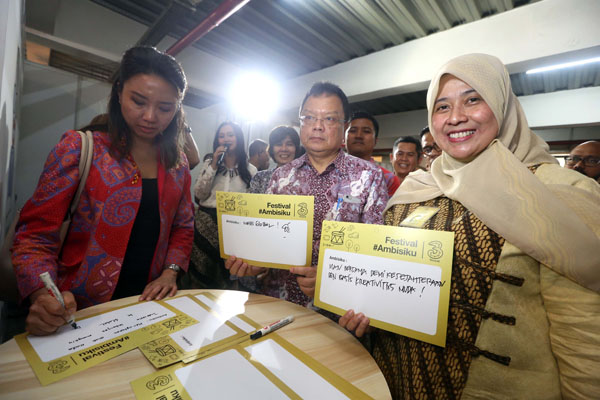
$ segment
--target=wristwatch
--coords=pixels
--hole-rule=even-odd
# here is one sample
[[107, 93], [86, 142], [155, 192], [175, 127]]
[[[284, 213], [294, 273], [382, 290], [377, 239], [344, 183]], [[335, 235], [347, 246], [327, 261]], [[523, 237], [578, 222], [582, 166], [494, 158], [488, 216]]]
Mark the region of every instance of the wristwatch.
[[181, 267], [176, 264], [171, 264], [163, 268], [166, 269], [170, 269], [176, 272], [176, 273], [180, 273], [182, 271]]

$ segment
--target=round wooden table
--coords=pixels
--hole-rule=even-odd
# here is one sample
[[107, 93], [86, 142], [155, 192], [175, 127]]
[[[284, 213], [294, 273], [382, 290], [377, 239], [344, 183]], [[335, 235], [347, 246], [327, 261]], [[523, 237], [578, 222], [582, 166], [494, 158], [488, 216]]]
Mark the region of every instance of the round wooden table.
[[[309, 309], [282, 300], [260, 295], [250, 294], [245, 304], [245, 315], [263, 326], [273, 322], [284, 316], [294, 315], [296, 321], [277, 331], [279, 335], [375, 399], [387, 399], [391, 398], [385, 379], [373, 359], [360, 343], [348, 332], [329, 319]], [[133, 350], [79, 373], [47, 386], [41, 386], [14, 339], [0, 345], [0, 399], [59, 399], [63, 400], [72, 399], [135, 399], [130, 385], [131, 381], [156, 371], [137, 348]], [[136, 302], [137, 296], [113, 301], [76, 312], [76, 318], [81, 318], [120, 306]], [[218, 290], [179, 290], [178, 295], [208, 292], [216, 296], [223, 292]]]

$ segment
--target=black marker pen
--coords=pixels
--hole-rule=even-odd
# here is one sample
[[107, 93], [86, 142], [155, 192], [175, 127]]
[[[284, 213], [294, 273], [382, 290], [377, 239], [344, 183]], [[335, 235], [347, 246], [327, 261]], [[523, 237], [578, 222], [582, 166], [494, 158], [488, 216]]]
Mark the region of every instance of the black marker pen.
[[268, 325], [254, 333], [250, 337], [253, 341], [263, 336], [284, 326], [294, 321], [294, 316], [289, 316], [285, 318]]

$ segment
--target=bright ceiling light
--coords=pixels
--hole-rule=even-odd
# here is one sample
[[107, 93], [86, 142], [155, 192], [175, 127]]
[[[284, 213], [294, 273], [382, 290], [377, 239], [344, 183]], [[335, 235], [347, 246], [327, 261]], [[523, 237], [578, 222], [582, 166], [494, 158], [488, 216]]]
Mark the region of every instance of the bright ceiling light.
[[230, 100], [234, 108], [235, 112], [243, 117], [254, 121], [259, 120], [266, 120], [272, 112], [276, 110], [279, 104], [279, 85], [271, 79], [259, 73], [249, 73], [239, 77], [234, 83], [230, 96]]
[[545, 67], [537, 68], [526, 71], [526, 74], [531, 74], [550, 71], [560, 69], [568, 68], [587, 64], [596, 62], [600, 62], [600, 57], [593, 58], [582, 60], [554, 65]]

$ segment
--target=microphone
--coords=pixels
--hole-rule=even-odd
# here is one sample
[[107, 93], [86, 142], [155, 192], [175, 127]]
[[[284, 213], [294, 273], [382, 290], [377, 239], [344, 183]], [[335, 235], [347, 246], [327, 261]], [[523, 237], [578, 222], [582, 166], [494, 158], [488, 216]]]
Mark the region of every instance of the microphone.
[[218, 162], [217, 160], [217, 165], [221, 165], [223, 163], [224, 159], [225, 156], [228, 150], [230, 145], [228, 144], [226, 144], [224, 145], [226, 149], [225, 150], [219, 157]]

